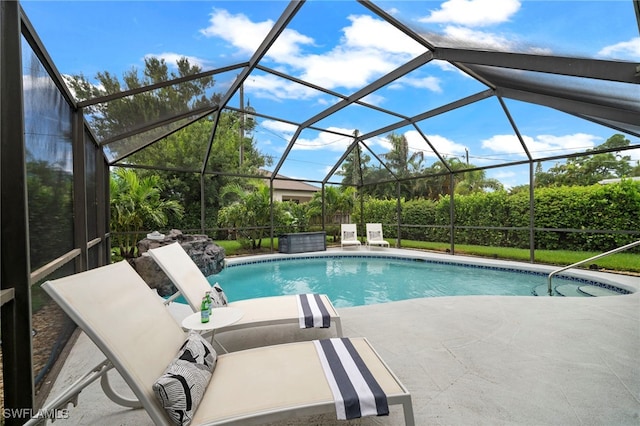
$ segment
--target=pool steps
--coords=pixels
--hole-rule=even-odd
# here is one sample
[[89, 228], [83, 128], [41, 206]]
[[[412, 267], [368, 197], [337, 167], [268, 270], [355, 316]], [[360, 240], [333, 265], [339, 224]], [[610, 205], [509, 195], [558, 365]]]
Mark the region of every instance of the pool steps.
[[[554, 289], [554, 296], [575, 297], [591, 297], [610, 296], [619, 295], [620, 293], [603, 287], [576, 283], [572, 283], [568, 284], [557, 285]], [[548, 285], [539, 285], [532, 290], [532, 294], [536, 296], [548, 296]]]

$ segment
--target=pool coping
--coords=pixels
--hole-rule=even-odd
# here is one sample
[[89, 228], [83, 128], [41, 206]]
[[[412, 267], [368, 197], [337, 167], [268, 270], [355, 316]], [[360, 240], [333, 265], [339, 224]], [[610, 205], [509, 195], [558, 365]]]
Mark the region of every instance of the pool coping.
[[[285, 253], [278, 253], [254, 255], [225, 258], [225, 267], [232, 267], [244, 264], [261, 263], [287, 259], [294, 260], [330, 257], [345, 257], [376, 258], [387, 257], [408, 260], [418, 259], [434, 263], [453, 264], [472, 267], [506, 270], [523, 273], [531, 273], [547, 275], [560, 268], [556, 266], [505, 260], [484, 258], [462, 255], [445, 254], [411, 249], [381, 248], [368, 249], [370, 248], [330, 248], [325, 251], [310, 252], [289, 254]], [[612, 290], [622, 295], [640, 292], [640, 277], [614, 273], [580, 269], [572, 269], [561, 272], [557, 277]]]

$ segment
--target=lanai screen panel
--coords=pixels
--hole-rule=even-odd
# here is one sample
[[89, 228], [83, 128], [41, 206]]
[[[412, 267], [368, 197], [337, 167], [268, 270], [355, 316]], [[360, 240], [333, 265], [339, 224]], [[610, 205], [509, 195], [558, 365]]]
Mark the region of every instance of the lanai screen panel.
[[525, 151], [497, 98], [492, 97], [434, 116], [422, 121], [417, 124], [421, 131], [426, 135], [427, 139], [452, 170], [492, 166], [518, 161], [528, 160]]
[[299, 125], [270, 118], [254, 116], [254, 126], [249, 136], [250, 136], [258, 151], [269, 159], [269, 163], [264, 165], [264, 170], [273, 171], [276, 165], [281, 161], [284, 154]]
[[[105, 154], [111, 163], [126, 163], [149, 166], [156, 166], [169, 167], [167, 160], [159, 150], [163, 147], [174, 145], [176, 138], [189, 137], [184, 135], [193, 132], [200, 134], [196, 125], [190, 126], [200, 115], [189, 117], [156, 127], [146, 131], [134, 134], [128, 137], [123, 138], [104, 145], [105, 149]], [[205, 150], [203, 148], [198, 151], [199, 157], [193, 161], [201, 165]], [[187, 124], [189, 126], [188, 130], [181, 131]], [[200, 144], [199, 140], [195, 140], [192, 144]]]
[[214, 76], [208, 76], [191, 81], [180, 83], [111, 100], [86, 108], [86, 118], [98, 138], [99, 143], [104, 144], [120, 139], [134, 133], [145, 131], [149, 128], [159, 126], [175, 120], [180, 117], [197, 115], [208, 108], [213, 108], [227, 88], [223, 87], [216, 87]]
[[377, 101], [377, 105], [406, 117], [413, 117], [444, 106], [487, 89], [487, 86], [445, 61], [433, 60], [376, 91], [371, 97]]
[[[298, 123], [303, 122], [325, 110], [328, 105], [333, 105], [342, 99], [338, 94], [313, 85], [307, 85], [295, 75], [288, 75], [269, 68], [255, 70], [248, 76], [243, 85], [243, 103], [245, 108], [251, 107], [256, 113], [279, 118]], [[240, 95], [237, 91], [228, 106], [240, 107]]]
[[353, 137], [349, 129], [330, 129], [326, 131], [308, 128], [301, 131], [299, 135], [279, 170], [278, 174], [293, 178], [301, 179], [305, 178], [319, 182], [323, 181], [339, 159], [353, 142]]
[[108, 146], [109, 150], [113, 147], [117, 149], [118, 160], [114, 164], [131, 164], [161, 169], [171, 169], [197, 172], [201, 171], [204, 157], [209, 143], [209, 139], [213, 128], [213, 118], [210, 114], [196, 121], [190, 117], [113, 143]]
[[22, 55], [24, 114], [24, 133], [26, 162], [28, 207], [29, 215], [29, 242], [31, 269], [35, 270], [68, 252], [74, 248], [73, 215], [73, 178], [72, 115], [71, 108], [38, 58], [26, 41], [22, 38]]
[[610, 128], [592, 121], [585, 120], [574, 115], [543, 106], [509, 99], [505, 99], [505, 103], [518, 127], [523, 140], [533, 160], [552, 158], [558, 158], [593, 150], [615, 134], [623, 134], [630, 141], [631, 145], [639, 145], [637, 137], [614, 128]]
[[[346, 106], [314, 124], [316, 126], [328, 129], [333, 129], [352, 134], [356, 131], [360, 135], [366, 134], [376, 130], [382, 127], [391, 125], [399, 121], [400, 117], [372, 108], [366, 107], [355, 103]], [[374, 99], [374, 94], [368, 97], [364, 97], [364, 101], [369, 101]]]

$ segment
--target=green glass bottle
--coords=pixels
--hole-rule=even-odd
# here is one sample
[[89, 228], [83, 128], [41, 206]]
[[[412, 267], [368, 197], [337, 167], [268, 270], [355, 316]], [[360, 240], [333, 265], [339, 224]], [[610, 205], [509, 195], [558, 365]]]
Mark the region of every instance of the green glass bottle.
[[212, 306], [213, 304], [210, 291], [206, 292], [206, 297], [208, 306], [209, 316], [213, 315], [212, 314]]
[[202, 298], [201, 307], [201, 322], [204, 323], [208, 323], [210, 318], [209, 309], [206, 296]]

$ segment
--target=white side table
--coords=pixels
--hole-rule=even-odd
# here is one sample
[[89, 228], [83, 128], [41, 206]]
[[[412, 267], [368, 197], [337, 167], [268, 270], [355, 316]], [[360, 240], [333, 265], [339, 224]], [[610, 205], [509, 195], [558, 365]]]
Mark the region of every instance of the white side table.
[[212, 333], [211, 340], [216, 342], [225, 353], [228, 352], [224, 346], [220, 342], [215, 339], [215, 330], [232, 324], [240, 320], [244, 313], [241, 309], [230, 307], [221, 307], [217, 308], [213, 308], [212, 311], [209, 322], [205, 323], [201, 323], [201, 313], [198, 311], [186, 317], [182, 322], [182, 327], [185, 329], [203, 332], [211, 331]]

